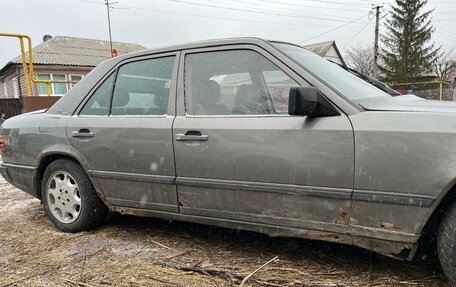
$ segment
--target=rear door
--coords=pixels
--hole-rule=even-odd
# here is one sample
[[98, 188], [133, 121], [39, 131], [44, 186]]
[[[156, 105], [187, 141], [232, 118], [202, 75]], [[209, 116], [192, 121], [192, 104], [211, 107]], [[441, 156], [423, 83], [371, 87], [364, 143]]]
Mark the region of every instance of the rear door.
[[176, 188], [174, 184], [175, 172], [171, 129], [175, 113], [175, 84], [178, 54], [172, 53], [137, 59], [132, 59], [122, 63], [99, 84], [79, 111], [67, 123], [67, 135], [72, 145], [79, 150], [91, 165], [89, 173], [96, 185], [104, 193], [111, 204], [130, 207], [168, 211], [177, 211], [177, 199]]
[[345, 230], [351, 205], [350, 197], [353, 186], [353, 133], [349, 120], [342, 112], [340, 116], [315, 118], [288, 115], [288, 92], [291, 87], [309, 85], [306, 81], [270, 54], [255, 46], [243, 45], [186, 51], [182, 56], [180, 77], [183, 85], [179, 89], [178, 106], [181, 110], [174, 123], [176, 169], [180, 212], [187, 214], [199, 215], [282, 226], [340, 231]]

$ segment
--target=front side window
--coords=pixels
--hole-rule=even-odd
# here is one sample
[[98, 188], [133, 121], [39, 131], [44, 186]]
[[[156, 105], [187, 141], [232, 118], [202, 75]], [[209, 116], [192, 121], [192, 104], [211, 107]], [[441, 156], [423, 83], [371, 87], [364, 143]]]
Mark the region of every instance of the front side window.
[[112, 100], [112, 107], [111, 114], [115, 116], [118, 115], [134, 115], [138, 116], [153, 115], [166, 115], [168, 111], [168, 104], [171, 81], [175, 57], [168, 57], [132, 62], [124, 65], [119, 68]]
[[288, 105], [289, 91], [291, 87], [296, 87], [299, 85], [287, 75], [282, 71], [277, 69], [275, 70], [271, 70], [263, 71], [263, 77], [265, 81], [272, 99], [276, 113], [288, 113]]
[[254, 115], [287, 114], [289, 88], [299, 85], [279, 68], [259, 53], [249, 50], [231, 50], [224, 51], [190, 54], [185, 57], [185, 88], [186, 112], [190, 115]]

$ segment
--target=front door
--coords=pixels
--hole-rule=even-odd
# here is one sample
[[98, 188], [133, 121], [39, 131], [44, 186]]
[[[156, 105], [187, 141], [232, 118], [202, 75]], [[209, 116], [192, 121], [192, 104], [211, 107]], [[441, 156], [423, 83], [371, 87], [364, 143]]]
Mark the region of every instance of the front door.
[[345, 229], [350, 209], [350, 198], [353, 186], [353, 133], [349, 120], [344, 114], [333, 117], [312, 118], [288, 115], [288, 92], [291, 87], [310, 85], [295, 73], [269, 54], [256, 47], [234, 49], [231, 45], [230, 50], [211, 51], [210, 49], [186, 52], [182, 76], [184, 85], [180, 97], [185, 98], [185, 113], [176, 117], [173, 129], [175, 145], [176, 169], [180, 213], [282, 226], [323, 230]]
[[131, 60], [122, 64], [104, 80], [90, 97], [78, 113], [70, 119], [67, 125], [67, 135], [72, 145], [79, 150], [91, 165], [89, 173], [95, 184], [104, 193], [111, 204], [130, 207], [168, 211], [177, 211], [177, 197], [175, 183], [175, 172], [171, 130], [174, 117], [176, 65], [176, 54], [172, 54]]

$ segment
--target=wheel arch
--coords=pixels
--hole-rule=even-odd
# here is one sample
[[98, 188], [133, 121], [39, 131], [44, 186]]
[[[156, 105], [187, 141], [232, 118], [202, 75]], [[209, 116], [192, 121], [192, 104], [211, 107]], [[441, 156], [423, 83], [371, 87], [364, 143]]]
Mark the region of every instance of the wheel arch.
[[440, 225], [445, 215], [447, 210], [456, 202], [456, 183], [453, 183], [452, 187], [447, 191], [438, 204], [432, 211], [431, 215], [429, 216], [422, 229], [422, 234], [433, 234], [437, 233]]
[[73, 156], [69, 154], [55, 152], [57, 153], [51, 153], [43, 155], [40, 159], [38, 164], [35, 178], [34, 182], [36, 193], [39, 199], [41, 200], [41, 182], [46, 169], [53, 162], [58, 159], [65, 159], [70, 160], [76, 163], [82, 167], [84, 166]]

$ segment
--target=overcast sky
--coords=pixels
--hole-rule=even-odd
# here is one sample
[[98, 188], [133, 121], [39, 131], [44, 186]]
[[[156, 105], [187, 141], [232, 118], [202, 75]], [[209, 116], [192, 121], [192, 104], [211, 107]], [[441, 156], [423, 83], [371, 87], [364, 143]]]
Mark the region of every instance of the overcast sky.
[[[112, 11], [111, 16], [113, 41], [137, 43], [149, 48], [191, 41], [227, 37], [252, 36], [303, 44], [334, 40], [342, 51], [357, 45], [367, 46], [373, 44], [375, 20], [369, 15], [372, 5], [378, 2], [362, 0], [181, 0], [110, 0], [118, 3]], [[106, 8], [102, 0], [0, 0], [0, 32], [30, 34], [34, 46], [42, 42], [43, 34], [70, 36], [109, 40], [107, 23]], [[435, 9], [433, 16], [433, 23], [436, 29], [433, 40], [445, 50], [456, 49], [456, 16], [456, 0], [429, 0], [427, 9]], [[0, 67], [19, 54], [18, 40], [0, 37]], [[381, 16], [385, 16], [394, 0], [386, 0], [379, 3], [384, 5]]]

